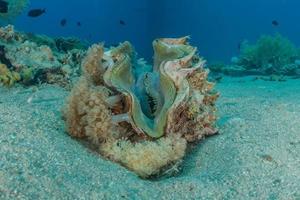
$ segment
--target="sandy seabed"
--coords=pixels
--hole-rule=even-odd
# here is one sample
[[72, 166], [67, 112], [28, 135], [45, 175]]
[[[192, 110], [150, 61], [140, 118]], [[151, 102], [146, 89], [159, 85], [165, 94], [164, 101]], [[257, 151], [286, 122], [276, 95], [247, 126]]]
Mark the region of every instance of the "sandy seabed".
[[16, 88], [10, 89], [0, 88], [0, 199], [133, 199], [181, 199], [282, 199], [286, 200], [300, 199], [300, 79], [291, 79], [285, 82], [271, 82], [259, 80], [253, 81], [253, 77], [237, 78], [225, 77], [217, 86], [217, 90], [222, 94], [217, 104], [220, 119], [217, 121], [220, 128], [220, 134], [206, 139], [197, 146], [185, 157], [181, 173], [174, 177], [153, 181], [142, 180], [133, 173], [118, 165], [104, 159], [86, 147], [80, 142], [69, 137], [64, 131], [64, 123], [61, 117], [60, 110], [68, 92], [61, 88], [54, 86], [42, 86], [38, 88]]

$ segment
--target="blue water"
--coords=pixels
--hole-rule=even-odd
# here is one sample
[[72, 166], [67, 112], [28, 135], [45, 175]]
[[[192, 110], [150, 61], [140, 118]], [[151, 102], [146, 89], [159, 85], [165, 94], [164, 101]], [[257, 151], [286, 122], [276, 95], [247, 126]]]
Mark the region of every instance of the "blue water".
[[[16, 27], [20, 30], [37, 33], [41, 33], [53, 36], [76, 36], [94, 42], [104, 41], [108, 44], [114, 44], [126, 40], [132, 41], [141, 56], [151, 60], [152, 54], [151, 42], [154, 38], [161, 37], [175, 37], [185, 35], [191, 35], [193, 44], [199, 47], [200, 53], [210, 61], [218, 60], [229, 61], [231, 57], [238, 53], [238, 43], [243, 40], [255, 41], [261, 34], [271, 34], [278, 32], [288, 38], [297, 45], [300, 45], [300, 26], [298, 26], [300, 15], [299, 9], [300, 5], [300, 1], [296, 0], [192, 0], [84, 0], [65, 1], [59, 0], [31, 0], [30, 7], [15, 22]], [[31, 8], [46, 8], [47, 13], [39, 18], [31, 19], [26, 16], [26, 12]], [[59, 23], [62, 18], [66, 18], [68, 21], [67, 27], [61, 27]], [[279, 21], [279, 27], [274, 27], [271, 23], [273, 19]], [[80, 28], [75, 25], [78, 20], [83, 24]], [[123, 20], [127, 25], [120, 25], [118, 20]]]

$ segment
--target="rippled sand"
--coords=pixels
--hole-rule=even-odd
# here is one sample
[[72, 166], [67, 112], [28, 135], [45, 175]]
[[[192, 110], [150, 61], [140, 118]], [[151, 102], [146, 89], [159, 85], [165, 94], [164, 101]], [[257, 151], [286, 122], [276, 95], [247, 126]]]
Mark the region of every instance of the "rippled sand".
[[52, 86], [43, 86], [39, 88], [20, 88], [8, 89], [0, 88], [0, 199], [10, 199], [14, 198], [29, 199], [155, 199], [293, 199], [300, 199], [300, 80], [290, 80], [283, 82], [253, 81], [253, 76], [244, 78], [225, 78], [216, 86], [222, 95], [218, 101], [220, 134], [209, 138], [194, 148], [184, 160], [182, 171], [178, 176], [155, 181], [148, 181], [142, 180], [121, 166], [105, 160], [79, 142], [69, 137], [64, 131], [64, 124], [61, 118], [60, 109], [68, 92], [58, 87]]

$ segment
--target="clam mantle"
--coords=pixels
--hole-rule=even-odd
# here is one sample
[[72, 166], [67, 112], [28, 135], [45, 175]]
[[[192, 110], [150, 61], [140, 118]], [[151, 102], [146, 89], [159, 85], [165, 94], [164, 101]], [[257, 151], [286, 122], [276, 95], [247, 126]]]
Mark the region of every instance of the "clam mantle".
[[[197, 55], [197, 47], [193, 47], [188, 44], [188, 37], [175, 39], [171, 38], [163, 39], [158, 39], [153, 42], [154, 54], [153, 66], [147, 65], [144, 60], [138, 59], [130, 43], [126, 42], [105, 51], [102, 45], [94, 45], [90, 48], [82, 66], [83, 72], [81, 79], [73, 89], [64, 109], [64, 116], [68, 133], [74, 137], [87, 138], [93, 143], [99, 146], [99, 151], [102, 155], [122, 164], [142, 177], [146, 177], [159, 173], [168, 166], [180, 161], [185, 153], [187, 143], [196, 141], [207, 135], [211, 135], [217, 132], [214, 125], [216, 118], [214, 103], [219, 95], [213, 91], [214, 84], [207, 81], [208, 72], [204, 68], [205, 61]], [[164, 152], [164, 158], [160, 158]]]

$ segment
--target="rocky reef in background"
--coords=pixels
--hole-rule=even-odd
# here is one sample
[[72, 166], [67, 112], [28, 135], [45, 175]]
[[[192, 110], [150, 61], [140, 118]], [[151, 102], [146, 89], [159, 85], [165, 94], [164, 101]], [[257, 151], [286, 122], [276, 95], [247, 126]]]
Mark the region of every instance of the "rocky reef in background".
[[246, 41], [241, 44], [240, 55], [231, 59], [231, 64], [227, 65], [222, 63], [216, 63], [209, 66], [210, 70], [214, 73], [219, 73], [232, 76], [259, 75], [276, 77], [289, 76], [293, 76], [300, 77], [300, 49], [296, 48], [288, 39], [278, 34], [272, 36], [262, 36], [254, 45], [250, 44]]
[[78, 83], [74, 86], [63, 110], [67, 131], [72, 137], [85, 139], [95, 146], [103, 156], [124, 166], [133, 171], [141, 177], [146, 178], [153, 176], [176, 172], [178, 166], [185, 154], [187, 148], [193, 143], [202, 139], [206, 136], [216, 134], [217, 130], [214, 125], [216, 118], [215, 102], [220, 95], [212, 89], [214, 84], [207, 81], [208, 71], [203, 68], [205, 61], [197, 55], [197, 49], [189, 45], [186, 37], [175, 39], [158, 39], [153, 42], [154, 52], [154, 66], [147, 65], [143, 60], [137, 59], [133, 48], [129, 42], [125, 42], [106, 51], [102, 44], [92, 46], [88, 51], [82, 66], [83, 73]]
[[81, 62], [86, 53], [87, 45], [74, 38], [52, 38], [42, 35], [36, 35], [29, 33], [24, 33], [15, 31], [13, 25], [9, 25], [0, 29], [0, 84], [11, 86], [17, 83], [25, 85], [32, 85], [42, 83], [57, 84], [64, 87], [70, 87], [73, 79], [79, 76]]
[[0, 13], [0, 20], [2, 20], [6, 22], [11, 22], [13, 20], [23, 12], [25, 8], [29, 5], [30, 1], [28, 0], [5, 0], [8, 4], [8, 8], [9, 12], [4, 13]]

